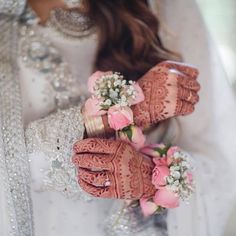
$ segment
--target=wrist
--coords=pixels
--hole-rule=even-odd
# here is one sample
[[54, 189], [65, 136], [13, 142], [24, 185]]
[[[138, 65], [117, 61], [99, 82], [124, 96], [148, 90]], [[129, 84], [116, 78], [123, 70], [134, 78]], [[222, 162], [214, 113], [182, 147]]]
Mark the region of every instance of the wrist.
[[92, 137], [105, 138], [109, 138], [116, 135], [114, 130], [110, 128], [108, 121], [107, 115], [99, 116], [87, 116], [82, 109], [83, 118], [84, 120], [84, 124], [85, 128], [84, 137], [90, 138]]
[[154, 196], [156, 192], [156, 188], [155, 187], [152, 183], [152, 176], [153, 170], [155, 167], [154, 163], [152, 162], [151, 158], [145, 156], [144, 158], [143, 156], [144, 162], [143, 160], [142, 170], [141, 170], [144, 176], [143, 175], [144, 183], [144, 189], [142, 198], [150, 198]]

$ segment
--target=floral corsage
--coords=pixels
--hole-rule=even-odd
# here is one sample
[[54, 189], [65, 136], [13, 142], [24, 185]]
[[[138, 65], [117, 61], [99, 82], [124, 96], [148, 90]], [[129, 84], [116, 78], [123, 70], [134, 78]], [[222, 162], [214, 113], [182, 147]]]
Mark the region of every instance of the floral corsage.
[[109, 126], [117, 132], [117, 136], [126, 141], [129, 141], [134, 147], [138, 149], [144, 146], [145, 141], [145, 137], [139, 127], [135, 126], [134, 121], [133, 112], [130, 107], [143, 101], [144, 101], [144, 96], [143, 92], [138, 83], [130, 80], [125, 80], [123, 76], [119, 73], [115, 72], [103, 72], [97, 71], [89, 78], [88, 83], [88, 89], [92, 96], [85, 102], [84, 111], [87, 116], [99, 116], [107, 114]]
[[144, 147], [141, 152], [153, 158], [153, 162], [155, 163], [155, 167], [153, 171], [152, 180], [153, 184], [157, 190], [154, 197], [150, 199], [141, 199], [140, 204], [145, 217], [159, 212], [164, 209], [169, 208], [175, 208], [179, 206], [180, 200], [187, 201], [190, 197], [193, 192], [194, 188], [193, 177], [193, 170], [191, 166], [191, 158], [188, 153], [185, 152], [176, 146], [167, 146], [163, 144], [155, 144]]

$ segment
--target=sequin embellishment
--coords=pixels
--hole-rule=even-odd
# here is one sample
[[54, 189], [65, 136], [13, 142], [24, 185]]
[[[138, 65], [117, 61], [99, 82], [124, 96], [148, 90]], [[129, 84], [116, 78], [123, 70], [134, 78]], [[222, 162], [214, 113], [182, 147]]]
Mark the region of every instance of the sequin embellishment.
[[67, 63], [60, 54], [47, 37], [46, 35], [42, 34], [36, 33], [33, 26], [25, 26], [24, 24], [21, 28], [20, 54], [23, 62], [28, 68], [32, 68], [45, 76], [45, 78], [49, 83], [50, 88], [45, 88], [45, 95], [52, 96], [54, 97], [55, 107], [62, 109], [67, 107], [72, 104], [74, 105], [84, 100], [83, 92], [80, 90], [81, 86], [80, 86], [78, 81], [74, 78]]
[[49, 169], [43, 170], [45, 177], [43, 181], [42, 191], [57, 191], [63, 194], [67, 198], [75, 200], [90, 200], [93, 198], [81, 189], [77, 182], [77, 174], [76, 169], [71, 161], [73, 144], [78, 140], [83, 140], [84, 129], [82, 116], [80, 111], [82, 107], [78, 106], [69, 109], [57, 111], [56, 113], [50, 115], [43, 119], [32, 122], [26, 130], [26, 137], [27, 149], [29, 154], [33, 153], [42, 152], [45, 154], [47, 163], [49, 161]]

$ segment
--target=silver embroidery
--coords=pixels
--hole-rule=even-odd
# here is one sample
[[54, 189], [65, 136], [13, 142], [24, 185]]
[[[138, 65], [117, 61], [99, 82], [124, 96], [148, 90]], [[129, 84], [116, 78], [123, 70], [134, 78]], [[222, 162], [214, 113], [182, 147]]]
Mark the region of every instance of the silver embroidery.
[[21, 27], [21, 31], [20, 54], [23, 61], [27, 67], [34, 69], [45, 76], [45, 78], [49, 83], [49, 87], [46, 87], [44, 92], [45, 100], [47, 100], [47, 96], [54, 97], [55, 107], [62, 109], [67, 107], [72, 104], [75, 104], [79, 101], [84, 101], [85, 97], [78, 82], [73, 76], [70, 70], [69, 66], [58, 51], [53, 45], [45, 34], [41, 33], [35, 32], [33, 25], [27, 26], [25, 25]]
[[[77, 182], [77, 177], [76, 170], [71, 161], [72, 151], [71, 149], [74, 142], [83, 138], [84, 128], [79, 106], [76, 105], [83, 102], [85, 97], [80, 89], [81, 87], [73, 77], [68, 64], [50, 41], [45, 31], [34, 30], [37, 25], [37, 19], [32, 10], [28, 9], [21, 21], [25, 23], [21, 28], [20, 54], [23, 61], [26, 66], [35, 70], [35, 73], [42, 73], [51, 86], [45, 88], [44, 95], [55, 98], [55, 105], [57, 112], [43, 119], [32, 122], [26, 130], [27, 149], [29, 153], [43, 152], [47, 158], [46, 162], [50, 163], [50, 168], [43, 171], [45, 175], [40, 191], [57, 191], [61, 193], [66, 197], [75, 200], [79, 199], [90, 200], [91, 198], [81, 190]], [[77, 107], [68, 108], [74, 105]]]
[[84, 131], [83, 119], [80, 110], [80, 106], [64, 110], [62, 110], [43, 119], [32, 122], [26, 130], [27, 149], [29, 153], [42, 152], [46, 155], [47, 160], [50, 164], [50, 168], [42, 171], [46, 174], [43, 182], [42, 191], [57, 191], [61, 193], [66, 197], [75, 200], [81, 199], [84, 200], [91, 200], [91, 197], [84, 192], [79, 186], [77, 182], [77, 174], [76, 169], [71, 160], [73, 144], [77, 141], [83, 139]]
[[83, 1], [81, 0], [64, 0], [64, 2], [69, 8], [73, 8], [81, 6], [83, 3]]
[[25, 7], [26, 0], [0, 0], [0, 14], [13, 15], [11, 16], [16, 15], [14, 16], [22, 14], [23, 11]]
[[[19, 1], [7, 0], [5, 1], [0, 1], [0, 29], [1, 33], [0, 42], [0, 109], [1, 131], [2, 132], [0, 150], [0, 167], [3, 178], [1, 180], [4, 184], [4, 188], [7, 198], [7, 211], [4, 216], [9, 217], [7, 222], [11, 227], [11, 231], [9, 235], [14, 236], [33, 236], [33, 223], [32, 204], [30, 194], [30, 171], [25, 148], [21, 106], [21, 98], [19, 82], [17, 75], [16, 55], [17, 49], [17, 33], [18, 25], [14, 16], [10, 14], [20, 14], [26, 1]], [[8, 14], [3, 16], [1, 13]]]
[[111, 211], [108, 217], [105, 222], [104, 227], [105, 232], [107, 236], [134, 236], [132, 235], [139, 236], [167, 236], [166, 216], [165, 212], [163, 215], [154, 215], [148, 218], [144, 217], [139, 206], [133, 206], [128, 203], [124, 202], [124, 204], [120, 206], [115, 205], [115, 206]]

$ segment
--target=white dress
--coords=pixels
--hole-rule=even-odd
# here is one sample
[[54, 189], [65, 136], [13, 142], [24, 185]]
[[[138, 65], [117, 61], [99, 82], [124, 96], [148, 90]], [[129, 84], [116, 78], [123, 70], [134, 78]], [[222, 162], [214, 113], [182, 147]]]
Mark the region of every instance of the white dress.
[[[193, 115], [178, 119], [179, 129], [177, 133], [174, 120], [165, 130], [166, 134], [174, 134], [175, 139], [173, 141], [194, 155], [196, 162], [196, 192], [189, 205], [182, 204], [180, 208], [168, 211], [168, 236], [218, 236], [222, 235], [232, 201], [235, 187], [232, 168], [235, 163], [233, 156], [236, 152], [233, 142], [234, 126], [233, 122], [236, 117], [236, 112], [234, 112], [235, 102], [231, 89], [228, 85], [213, 42], [206, 31], [195, 2], [186, 0], [166, 0], [160, 6], [160, 14], [175, 36], [164, 33], [163, 39], [166, 44], [182, 53], [184, 60], [197, 66], [200, 70], [201, 100]], [[67, 136], [78, 139], [82, 138], [83, 129], [78, 107], [67, 109], [65, 113], [61, 112], [55, 113], [55, 92], [47, 89], [51, 87], [51, 80], [33, 64], [28, 64], [22, 56], [18, 60], [23, 101], [24, 120], [29, 153], [31, 176], [31, 184], [35, 232], [35, 236], [62, 236], [66, 235], [77, 236], [131, 235], [126, 229], [125, 218], [117, 209], [123, 205], [123, 201], [92, 198], [78, 188], [73, 178], [76, 175], [66, 156], [57, 156], [57, 150], [51, 150], [57, 143], [59, 148], [64, 147], [67, 143], [61, 144], [59, 138], [71, 144]], [[86, 81], [91, 73], [96, 53], [97, 42], [95, 34], [79, 41], [60, 37], [51, 29], [38, 26], [33, 30], [40, 37], [45, 34], [47, 38], [63, 57], [67, 63], [74, 77], [82, 95], [86, 95]], [[165, 231], [160, 231], [150, 223], [150, 227], [135, 235], [165, 235]], [[67, 126], [64, 131], [63, 123], [68, 122], [72, 116], [75, 122], [69, 131]], [[163, 131], [159, 130], [153, 133], [149, 140], [156, 141]], [[114, 230], [109, 225], [116, 218], [119, 227]], [[71, 150], [67, 149], [63, 152], [68, 154]], [[166, 140], [174, 135], [166, 135]], [[104, 232], [104, 228], [108, 228], [109, 232]], [[152, 1], [153, 10], [156, 2]], [[113, 212], [118, 216], [114, 219]]]

